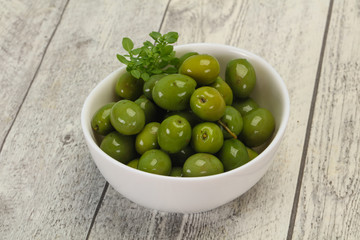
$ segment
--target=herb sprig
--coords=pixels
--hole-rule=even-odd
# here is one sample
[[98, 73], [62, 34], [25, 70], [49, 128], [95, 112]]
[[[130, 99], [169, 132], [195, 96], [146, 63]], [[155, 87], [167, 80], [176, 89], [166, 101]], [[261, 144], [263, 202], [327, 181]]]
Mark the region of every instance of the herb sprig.
[[165, 73], [171, 74], [178, 72], [176, 67], [179, 62], [179, 59], [175, 57], [175, 52], [171, 44], [175, 43], [178, 39], [178, 32], [169, 32], [163, 35], [161, 33], [153, 31], [149, 34], [151, 38], [155, 40], [154, 44], [149, 41], [145, 41], [142, 47], [134, 49], [134, 45], [133, 41], [129, 38], [125, 37], [122, 40], [122, 47], [129, 53], [124, 55], [116, 54], [119, 61], [127, 66], [126, 70], [134, 77], [138, 79], [141, 78], [145, 81], [147, 81], [151, 75]]

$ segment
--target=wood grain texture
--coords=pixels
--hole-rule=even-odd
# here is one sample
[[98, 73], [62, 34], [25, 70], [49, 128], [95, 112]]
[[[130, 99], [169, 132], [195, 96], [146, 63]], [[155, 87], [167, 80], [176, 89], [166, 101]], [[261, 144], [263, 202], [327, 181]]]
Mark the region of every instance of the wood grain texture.
[[[86, 96], [97, 83], [111, 72], [121, 65], [115, 57], [121, 48], [121, 38], [126, 35], [138, 42], [142, 41], [148, 33], [159, 27], [168, 1], [125, 1], [117, 2], [109, 1], [70, 1], [59, 26], [48, 48], [42, 64], [17, 117], [0, 154], [0, 239], [85, 239], [105, 182], [93, 163], [84, 141], [80, 124], [80, 112]], [[17, 53], [13, 58], [23, 57]]]
[[18, 1], [0, 1], [0, 8], [0, 83], [0, 107], [1, 111], [0, 118], [0, 146], [2, 146], [3, 141], [11, 126], [27, 91], [35, 75], [49, 41], [59, 21], [67, 0], [55, 1], [38, 0], [34, 1]]
[[304, 173], [294, 232], [294, 239], [360, 239], [360, 184], [360, 84], [359, 78], [360, 68], [360, 6], [359, 1], [354, 0], [350, 1], [334, 1], [333, 9], [326, 46], [316, 102], [307, 158]]
[[[243, 48], [262, 56], [277, 69], [288, 87], [291, 99], [291, 114], [286, 134], [273, 165], [268, 172], [258, 184], [241, 197], [215, 210], [197, 214], [169, 214], [146, 209], [135, 205], [128, 200], [123, 198], [110, 187], [106, 195], [90, 236], [91, 239], [132, 239], [278, 239], [285, 239], [287, 235], [299, 169], [311, 100], [317, 69], [329, 3], [324, 1], [195, 1], [173, 0], [170, 4], [162, 28], [162, 32], [175, 31], [180, 33], [179, 44], [195, 42], [210, 42], [227, 44]], [[134, 219], [132, 225], [127, 222]]]

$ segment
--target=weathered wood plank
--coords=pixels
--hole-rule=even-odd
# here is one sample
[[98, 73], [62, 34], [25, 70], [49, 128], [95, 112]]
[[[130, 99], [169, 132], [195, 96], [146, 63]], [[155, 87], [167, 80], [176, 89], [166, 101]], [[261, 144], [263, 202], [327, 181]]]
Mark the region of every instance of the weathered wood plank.
[[51, 2], [42, 0], [34, 1], [0, 1], [0, 8], [0, 83], [0, 107], [1, 111], [0, 118], [0, 149], [4, 139], [10, 128], [12, 123], [37, 70], [42, 58], [47, 45], [58, 23], [66, 3], [66, 0], [56, 1]]
[[[116, 56], [121, 48], [121, 38], [126, 35], [139, 42], [151, 31], [159, 28], [168, 1], [95, 1], [81, 0], [79, 1], [70, 1], [45, 56], [41, 66], [3, 147], [0, 157], [0, 239], [81, 239], [85, 238], [105, 183], [92, 161], [84, 141], [80, 124], [80, 114], [83, 102], [90, 91], [101, 79], [120, 66]], [[14, 58], [21, 57], [19, 53]]]
[[360, 187], [359, 183], [360, 179], [360, 87], [359, 83], [360, 63], [360, 8], [359, 1], [353, 0], [351, 1], [334, 1], [334, 3], [327, 40], [322, 71], [316, 101], [314, 115], [300, 196], [293, 236], [297, 239], [360, 239], [359, 227], [360, 223]]
[[[312, 91], [314, 86], [329, 2], [323, 1], [244, 1], [193, 1], [175, 0], [170, 3], [163, 26], [162, 31], [177, 31], [180, 35], [179, 43], [202, 42], [211, 42], [228, 44], [246, 49], [262, 56], [274, 66], [286, 82], [290, 93], [292, 111], [287, 131], [281, 147], [272, 167], [260, 182], [243, 196], [226, 205], [212, 211], [196, 214], [170, 214], [149, 210], [135, 205], [123, 198], [110, 187], [95, 222], [91, 237], [93, 239], [112, 238], [116, 237], [126, 239], [130, 236], [139, 239], [286, 239], [297, 180], [311, 99]], [[128, 223], [131, 218], [134, 222]]]

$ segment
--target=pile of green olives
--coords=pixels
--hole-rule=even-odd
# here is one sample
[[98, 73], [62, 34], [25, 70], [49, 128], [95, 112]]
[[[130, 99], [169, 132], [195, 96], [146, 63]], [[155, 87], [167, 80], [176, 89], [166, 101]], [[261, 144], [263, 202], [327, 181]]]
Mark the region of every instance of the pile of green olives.
[[247, 163], [259, 155], [253, 148], [264, 144], [272, 137], [275, 127], [275, 120], [270, 111], [259, 106], [250, 96], [256, 84], [256, 76], [255, 71], [251, 63], [245, 59], [234, 59], [227, 64], [226, 69], [225, 80], [219, 76], [220, 72], [220, 66], [218, 60], [211, 55], [189, 52], [181, 57], [177, 74], [161, 74], [153, 75], [145, 82], [141, 79], [136, 79], [127, 72], [118, 79], [115, 87], [115, 91], [120, 100], [106, 104], [96, 111], [91, 122], [92, 129], [98, 135], [103, 135], [100, 147], [104, 152], [116, 160], [133, 168], [155, 174], [178, 177], [197, 177], [217, 174], [237, 168]]

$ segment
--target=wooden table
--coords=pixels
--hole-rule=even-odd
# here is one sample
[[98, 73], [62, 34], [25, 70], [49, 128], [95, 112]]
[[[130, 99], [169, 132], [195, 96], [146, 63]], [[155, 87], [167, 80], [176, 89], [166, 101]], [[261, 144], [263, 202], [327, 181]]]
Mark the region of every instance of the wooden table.
[[[44, 0], [20, 1], [0, 0], [0, 7], [0, 202], [0, 239], [275, 239], [360, 239], [360, 58], [360, 4], [358, 0], [246, 1], [228, 0], [224, 1], [154, 0], [129, 1], [65, 0], [48, 1]], [[120, 40], [127, 35], [140, 45], [152, 30], [163, 32], [178, 31], [180, 36], [178, 43], [206, 42], [226, 44], [246, 49], [265, 58], [282, 76], [289, 90], [291, 101], [291, 114], [285, 136], [273, 164], [262, 180], [241, 197], [215, 210], [196, 214], [173, 214], [147, 209], [129, 201], [108, 185], [94, 164], [84, 141], [80, 123], [80, 113], [85, 97], [98, 82], [120, 66], [115, 53], [123, 53]]]

